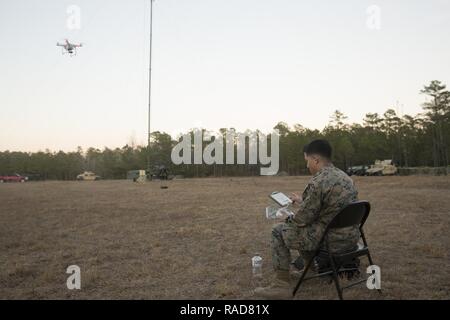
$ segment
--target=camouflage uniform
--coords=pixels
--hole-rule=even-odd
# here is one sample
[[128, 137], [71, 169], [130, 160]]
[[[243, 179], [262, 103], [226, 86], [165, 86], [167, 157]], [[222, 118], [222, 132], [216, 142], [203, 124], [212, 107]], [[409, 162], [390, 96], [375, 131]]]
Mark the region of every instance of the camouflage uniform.
[[[327, 226], [338, 212], [348, 204], [357, 200], [357, 191], [352, 181], [344, 172], [330, 164], [324, 167], [314, 175], [305, 189], [302, 195], [302, 202], [299, 203], [300, 208], [290, 221], [275, 225], [272, 230], [272, 237], [271, 241], [273, 266], [275, 270], [288, 271], [291, 263], [290, 249], [294, 249], [298, 250], [305, 260], [310, 257], [311, 253], [317, 246]], [[355, 246], [359, 239], [360, 235], [358, 226], [350, 227], [329, 231], [329, 238], [330, 250], [333, 252], [344, 250]]]

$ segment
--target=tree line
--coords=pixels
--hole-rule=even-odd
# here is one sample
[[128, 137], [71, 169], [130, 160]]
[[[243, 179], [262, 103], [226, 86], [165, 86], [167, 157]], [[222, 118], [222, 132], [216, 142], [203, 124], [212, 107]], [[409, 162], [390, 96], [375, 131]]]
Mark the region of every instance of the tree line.
[[[388, 108], [383, 114], [367, 113], [362, 123], [346, 124], [346, 116], [337, 109], [331, 116], [329, 124], [322, 130], [311, 130], [297, 123], [291, 127], [280, 121], [273, 129], [278, 129], [280, 136], [279, 152], [280, 171], [290, 175], [305, 174], [306, 170], [302, 150], [303, 146], [313, 139], [323, 138], [329, 140], [334, 150], [333, 161], [341, 170], [356, 165], [371, 164], [377, 159], [392, 159], [398, 166], [411, 167], [422, 166], [445, 167], [449, 166], [450, 112], [450, 93], [441, 81], [433, 80], [419, 92], [429, 98], [423, 105], [423, 112], [416, 115], [398, 115], [394, 108]], [[45, 179], [73, 180], [82, 171], [92, 171], [106, 179], [124, 179], [128, 170], [147, 169], [149, 162], [152, 167], [159, 165], [165, 165], [172, 174], [190, 177], [219, 176], [240, 176], [259, 175], [260, 164], [212, 164], [174, 165], [171, 160], [171, 150], [179, 142], [166, 133], [157, 131], [151, 134], [151, 147], [144, 146], [126, 145], [121, 148], [110, 149], [106, 147], [102, 150], [95, 148], [84, 150], [80, 147], [74, 152], [53, 152], [49, 150], [34, 152], [14, 152], [6, 151], [0, 152], [0, 174], [20, 173], [25, 174], [35, 174]], [[188, 133], [193, 134], [194, 129]]]

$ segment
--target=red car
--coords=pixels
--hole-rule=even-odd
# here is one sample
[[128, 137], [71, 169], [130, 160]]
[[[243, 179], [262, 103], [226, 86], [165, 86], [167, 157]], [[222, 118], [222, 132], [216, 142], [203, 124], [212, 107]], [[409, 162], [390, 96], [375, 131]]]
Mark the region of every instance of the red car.
[[28, 178], [24, 176], [22, 176], [18, 174], [14, 174], [10, 175], [0, 176], [0, 183], [7, 182], [24, 182], [28, 180]]

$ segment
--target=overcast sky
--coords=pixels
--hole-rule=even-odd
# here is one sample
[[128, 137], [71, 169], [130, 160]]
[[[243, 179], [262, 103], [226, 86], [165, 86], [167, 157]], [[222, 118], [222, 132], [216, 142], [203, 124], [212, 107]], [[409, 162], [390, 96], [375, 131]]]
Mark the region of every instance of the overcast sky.
[[[360, 122], [367, 112], [383, 112], [390, 107], [398, 108], [399, 113], [418, 114], [425, 98], [419, 92], [423, 85], [436, 78], [450, 86], [450, 0], [335, 1], [265, 0], [157, 0], [154, 4], [153, 45], [152, 130], [164, 131], [174, 135], [194, 127], [201, 127], [216, 130], [220, 127], [269, 131], [279, 121], [321, 129], [326, 125], [333, 110], [339, 109], [349, 117], [348, 122]], [[74, 150], [78, 147], [121, 147], [132, 140], [144, 144], [146, 140], [148, 99], [149, 0], [70, 0], [1, 0], [0, 8], [0, 150]], [[55, 43], [64, 39], [85, 44], [74, 57], [63, 55]], [[80, 7], [80, 29], [69, 29], [66, 22], [73, 22], [73, 14], [66, 11], [72, 4]]]

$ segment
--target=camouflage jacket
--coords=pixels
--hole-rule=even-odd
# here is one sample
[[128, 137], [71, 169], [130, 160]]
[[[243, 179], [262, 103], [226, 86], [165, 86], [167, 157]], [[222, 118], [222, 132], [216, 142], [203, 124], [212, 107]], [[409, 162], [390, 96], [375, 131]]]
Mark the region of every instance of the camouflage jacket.
[[[351, 178], [344, 172], [330, 164], [324, 167], [313, 176], [303, 193], [299, 209], [293, 218], [293, 222], [297, 224], [300, 228], [305, 228], [302, 233], [305, 237], [303, 250], [314, 250], [318, 244], [327, 226], [338, 212], [348, 204], [357, 200], [358, 193]], [[343, 228], [330, 231], [328, 236], [331, 251], [340, 251], [351, 248], [358, 242], [360, 235], [358, 226]]]

